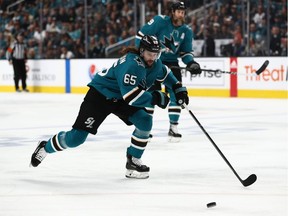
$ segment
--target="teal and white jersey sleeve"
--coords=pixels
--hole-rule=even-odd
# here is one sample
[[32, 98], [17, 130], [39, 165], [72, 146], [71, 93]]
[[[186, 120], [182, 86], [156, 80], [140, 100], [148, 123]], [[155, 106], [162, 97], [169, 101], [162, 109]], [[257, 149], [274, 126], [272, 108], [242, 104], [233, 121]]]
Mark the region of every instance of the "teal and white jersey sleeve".
[[159, 41], [160, 38], [159, 29], [165, 28], [165, 22], [163, 22], [165, 17], [166, 16], [158, 15], [154, 17], [147, 23], [137, 32], [136, 39], [136, 46], [139, 46], [141, 38], [145, 35], [152, 35], [157, 37]]
[[163, 83], [163, 84], [171, 89], [172, 89], [173, 85], [174, 85], [178, 82], [179, 82], [176, 77], [175, 77], [170, 69], [169, 68], [169, 72], [166, 77]]
[[169, 69], [166, 65], [162, 64], [162, 74], [161, 72], [157, 78], [157, 81], [164, 84], [166, 86], [172, 89], [172, 86], [176, 84], [178, 81], [174, 75], [173, 74], [171, 70], [172, 69]]
[[161, 60], [159, 59], [155, 61], [152, 67], [146, 69], [144, 62], [137, 54], [129, 53], [122, 57], [116, 62], [107, 71], [106, 69], [96, 74], [94, 78], [87, 86], [93, 87], [106, 97], [108, 99], [116, 99], [120, 100], [122, 99], [128, 104], [132, 106], [141, 107], [147, 107], [151, 106], [152, 101], [152, 97], [151, 92], [147, 91], [153, 84], [156, 80], [160, 82], [164, 82], [164, 84], [171, 88], [175, 84], [178, 82], [169, 68], [163, 64]]
[[152, 101], [152, 95], [148, 92], [146, 92], [146, 70], [144, 64], [139, 56], [135, 54], [130, 53], [120, 58], [110, 69], [97, 73], [92, 81], [87, 85], [93, 87], [101, 93], [108, 99], [122, 99], [130, 105], [132, 106], [143, 107], [150, 106]]
[[164, 62], [178, 62], [178, 58], [182, 58], [182, 61], [186, 64], [193, 60], [193, 55], [192, 53], [193, 49], [192, 45], [193, 35], [191, 28], [185, 24], [181, 26], [176, 27], [172, 24], [171, 17], [167, 16], [156, 16], [152, 19], [139, 30], [136, 36], [136, 46], [139, 46], [140, 40], [143, 36], [147, 34], [156, 36], [160, 42], [162, 47], [161, 60]]
[[181, 44], [180, 43], [179, 52], [179, 57], [181, 57], [182, 61], [186, 64], [187, 64], [192, 61], [193, 61], [193, 46], [192, 48], [193, 40], [193, 36], [192, 29], [186, 25], [184, 25], [183, 28], [185, 28], [185, 36], [182, 38], [184, 38]]

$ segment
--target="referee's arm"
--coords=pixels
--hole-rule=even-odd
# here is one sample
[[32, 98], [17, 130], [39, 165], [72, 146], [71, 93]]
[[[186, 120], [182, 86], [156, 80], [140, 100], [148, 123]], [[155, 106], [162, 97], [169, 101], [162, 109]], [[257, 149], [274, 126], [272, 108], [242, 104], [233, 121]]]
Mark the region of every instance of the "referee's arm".
[[13, 49], [10, 45], [7, 50], [6, 58], [8, 59], [10, 66], [12, 63], [12, 61]]

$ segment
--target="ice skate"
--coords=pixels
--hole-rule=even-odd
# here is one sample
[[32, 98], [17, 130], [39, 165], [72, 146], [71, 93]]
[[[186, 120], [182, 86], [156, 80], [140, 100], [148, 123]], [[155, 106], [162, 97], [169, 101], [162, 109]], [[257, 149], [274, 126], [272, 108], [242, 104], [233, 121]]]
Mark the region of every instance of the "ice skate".
[[127, 155], [126, 169], [127, 169], [126, 173], [126, 177], [129, 178], [144, 179], [149, 178], [149, 174], [150, 168], [143, 164], [141, 160], [141, 159], [136, 158], [130, 155]]
[[47, 154], [47, 153], [44, 148], [45, 144], [46, 146], [47, 141], [41, 141], [38, 145], [36, 149], [32, 155], [31, 157], [31, 161], [30, 166], [36, 167], [43, 161]]
[[178, 131], [177, 124], [171, 124], [170, 127], [168, 134], [169, 138], [169, 141], [172, 142], [180, 142], [181, 138], [182, 138], [182, 136]]

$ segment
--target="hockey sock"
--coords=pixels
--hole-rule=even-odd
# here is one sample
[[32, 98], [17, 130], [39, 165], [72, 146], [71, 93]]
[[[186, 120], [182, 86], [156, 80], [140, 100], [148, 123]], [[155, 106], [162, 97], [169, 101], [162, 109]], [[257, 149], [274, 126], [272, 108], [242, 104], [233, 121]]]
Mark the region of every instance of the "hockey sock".
[[169, 119], [171, 124], [177, 124], [179, 120], [181, 111], [181, 107], [179, 106], [177, 106], [169, 105], [168, 111]]
[[78, 146], [85, 142], [86, 139], [88, 135], [88, 132], [80, 130], [74, 129], [71, 130], [66, 132], [64, 132], [62, 131], [50, 138], [45, 146], [45, 148], [46, 152], [51, 153], [53, 153], [57, 151], [61, 151], [67, 148], [73, 148]]
[[127, 148], [127, 154], [131, 155], [136, 158], [141, 158], [142, 154], [143, 154], [146, 147], [147, 143], [149, 139], [149, 137], [150, 131], [142, 131], [136, 128], [133, 133], [131, 139], [131, 143], [130, 147]]

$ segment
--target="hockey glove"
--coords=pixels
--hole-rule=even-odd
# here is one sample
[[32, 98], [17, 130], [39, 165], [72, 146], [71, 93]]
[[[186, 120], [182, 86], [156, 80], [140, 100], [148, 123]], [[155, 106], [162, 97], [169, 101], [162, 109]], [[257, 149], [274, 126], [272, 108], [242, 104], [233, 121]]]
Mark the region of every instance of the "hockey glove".
[[201, 74], [202, 71], [201, 70], [200, 66], [197, 62], [193, 61], [192, 61], [188, 63], [186, 69], [192, 74]]
[[152, 105], [156, 105], [163, 109], [165, 109], [167, 106], [170, 100], [170, 99], [167, 95], [166, 93], [159, 91], [153, 91], [152, 94]]
[[173, 89], [176, 99], [176, 103], [179, 105], [183, 105], [185, 103], [187, 105], [189, 104], [189, 100], [188, 93], [186, 87], [183, 87], [181, 83], [176, 83], [178, 84], [173, 85]]

